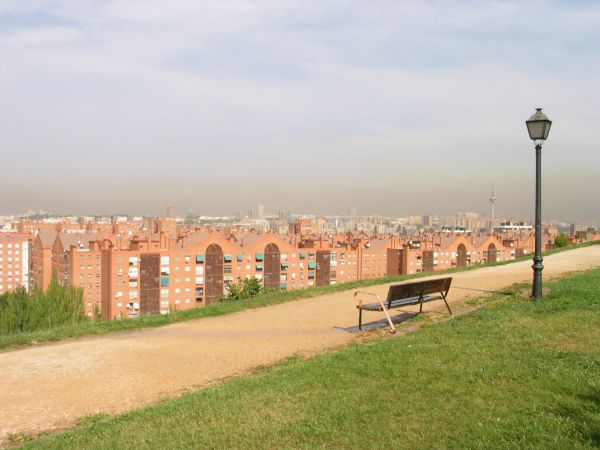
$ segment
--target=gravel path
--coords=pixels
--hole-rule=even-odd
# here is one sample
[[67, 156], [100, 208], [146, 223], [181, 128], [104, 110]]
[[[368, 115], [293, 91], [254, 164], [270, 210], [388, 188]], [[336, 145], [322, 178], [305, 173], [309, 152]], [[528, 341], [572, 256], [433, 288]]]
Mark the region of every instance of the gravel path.
[[[100, 412], [119, 413], [218, 382], [226, 378], [242, 375], [261, 365], [271, 364], [295, 354], [310, 355], [343, 345], [356, 338], [357, 313], [351, 291], [348, 291], [219, 317], [199, 319], [160, 328], [100, 337], [73, 340], [0, 353], [0, 443], [8, 433], [25, 432], [33, 433], [70, 426], [80, 417]], [[454, 274], [453, 287], [450, 291], [449, 302], [457, 307], [469, 298], [483, 295], [475, 289], [494, 290], [531, 279], [531, 261]], [[600, 267], [600, 245], [560, 253], [545, 258], [544, 280], [570, 272]], [[443, 301], [425, 305], [424, 310], [445, 311]], [[364, 289], [384, 296], [387, 291], [387, 284]], [[365, 313], [366, 322], [382, 319], [382, 314]]]

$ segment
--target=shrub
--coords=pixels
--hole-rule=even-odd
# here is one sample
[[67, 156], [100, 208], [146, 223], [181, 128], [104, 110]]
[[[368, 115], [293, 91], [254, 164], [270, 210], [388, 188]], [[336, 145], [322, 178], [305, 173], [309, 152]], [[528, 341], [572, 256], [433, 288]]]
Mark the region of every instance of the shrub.
[[555, 238], [554, 245], [555, 248], [565, 247], [569, 244], [566, 234], [562, 233]]
[[28, 332], [55, 327], [61, 325], [78, 323], [87, 320], [84, 313], [83, 290], [78, 288], [60, 286], [56, 279], [53, 279], [45, 293], [39, 288], [34, 289], [32, 293], [28, 293], [22, 287], [15, 292], [6, 293], [0, 296], [0, 335], [4, 335], [22, 332]]
[[262, 293], [263, 292], [263, 288], [260, 282], [257, 278], [253, 277], [252, 278], [240, 280], [238, 284], [230, 284], [226, 286], [227, 291], [227, 295], [221, 298], [221, 301], [231, 301], [245, 299], [253, 297]]

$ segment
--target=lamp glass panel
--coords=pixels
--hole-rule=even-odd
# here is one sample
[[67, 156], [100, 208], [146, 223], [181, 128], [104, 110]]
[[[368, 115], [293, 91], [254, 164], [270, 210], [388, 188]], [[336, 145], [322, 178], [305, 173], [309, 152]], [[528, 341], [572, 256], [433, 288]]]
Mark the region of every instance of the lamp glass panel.
[[535, 140], [545, 139], [544, 135], [545, 133], [545, 121], [528, 121], [526, 122], [530, 139]]
[[544, 140], [548, 138], [549, 133], [552, 121], [546, 121], [544, 125], [545, 125], [544, 130], [544, 136], [543, 138]]

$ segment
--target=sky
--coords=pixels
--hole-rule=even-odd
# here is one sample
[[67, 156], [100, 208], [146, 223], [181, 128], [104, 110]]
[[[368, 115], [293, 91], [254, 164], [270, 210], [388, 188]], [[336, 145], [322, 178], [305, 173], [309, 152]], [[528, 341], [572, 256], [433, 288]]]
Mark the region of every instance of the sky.
[[488, 198], [493, 184], [497, 198], [496, 215], [529, 218], [533, 217], [535, 156], [524, 122], [539, 106], [554, 123], [543, 149], [543, 212], [545, 219], [600, 220], [600, 152], [595, 138], [600, 122], [600, 3], [592, 1], [319, 1], [56, 0], [0, 0], [0, 150], [1, 154], [0, 213], [19, 213], [31, 208], [62, 214], [128, 213], [158, 216], [170, 204], [176, 213], [223, 214], [264, 204], [267, 211], [343, 214], [354, 207], [364, 215], [452, 214], [458, 211], [490, 212]]

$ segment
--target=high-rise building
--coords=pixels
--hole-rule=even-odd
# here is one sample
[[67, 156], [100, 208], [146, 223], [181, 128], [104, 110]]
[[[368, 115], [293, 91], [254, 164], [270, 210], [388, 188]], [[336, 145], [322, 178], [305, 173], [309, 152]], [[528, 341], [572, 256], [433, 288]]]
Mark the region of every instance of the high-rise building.
[[265, 218], [264, 217], [264, 205], [260, 204], [259, 203], [257, 214], [259, 219]]
[[28, 289], [29, 261], [29, 244], [28, 235], [24, 234], [6, 233], [0, 233], [0, 294], [22, 287]]

